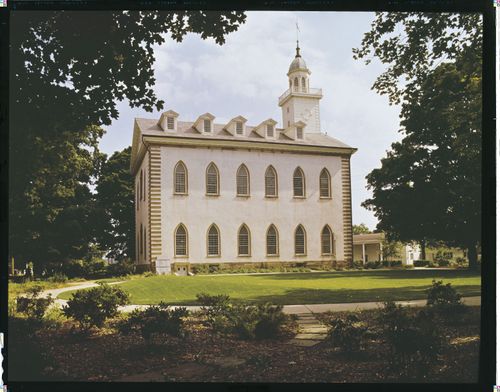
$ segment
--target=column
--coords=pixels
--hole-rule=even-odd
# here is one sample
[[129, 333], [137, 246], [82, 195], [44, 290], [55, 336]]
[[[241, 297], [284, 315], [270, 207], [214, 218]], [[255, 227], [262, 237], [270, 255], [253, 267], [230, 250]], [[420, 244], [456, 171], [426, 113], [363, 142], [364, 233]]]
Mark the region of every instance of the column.
[[365, 243], [362, 243], [362, 251], [363, 265], [365, 264]]

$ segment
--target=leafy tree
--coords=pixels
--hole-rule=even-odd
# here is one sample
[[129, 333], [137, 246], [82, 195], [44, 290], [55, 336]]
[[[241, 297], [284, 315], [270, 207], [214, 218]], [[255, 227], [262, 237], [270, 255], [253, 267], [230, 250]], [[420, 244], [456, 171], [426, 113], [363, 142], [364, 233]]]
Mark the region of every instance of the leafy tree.
[[[477, 268], [477, 246], [480, 240], [481, 130], [481, 48], [482, 30], [480, 14], [378, 13], [370, 32], [365, 35], [361, 49], [354, 49], [355, 58], [364, 58], [372, 54], [390, 66], [375, 82], [373, 88], [382, 94], [387, 94], [391, 103], [401, 103], [401, 132], [405, 136], [401, 142], [393, 143], [380, 168], [374, 170], [367, 176], [368, 188], [373, 190], [373, 197], [362, 204], [373, 211], [380, 221], [377, 228], [387, 233], [389, 239], [406, 241], [419, 240], [424, 249], [427, 242], [444, 241], [447, 245], [467, 248], [470, 268]], [[396, 34], [401, 29], [405, 34]]]
[[371, 232], [367, 226], [363, 223], [362, 223], [358, 225], [353, 225], [353, 234], [357, 235], [358, 234], [366, 234], [371, 233]]
[[118, 260], [126, 258], [133, 258], [135, 253], [135, 236], [134, 232], [135, 224], [134, 220], [135, 216], [134, 211], [134, 184], [129, 170], [130, 162], [131, 146], [119, 152], [116, 152], [104, 163], [97, 183], [96, 206], [98, 212], [95, 224], [98, 228], [97, 233], [97, 240], [101, 248], [107, 250], [107, 257], [112, 257]]
[[10, 251], [20, 265], [31, 259], [39, 269], [48, 263], [64, 261], [82, 256], [96, 234], [88, 220], [93, 208], [93, 199], [89, 188], [99, 171], [103, 158], [97, 147], [103, 132], [100, 126], [109, 124], [118, 117], [117, 102], [127, 98], [131, 107], [140, 107], [148, 111], [162, 110], [164, 102], [156, 97], [153, 88], [155, 81], [153, 66], [155, 60], [153, 45], [162, 44], [168, 35], [179, 43], [188, 32], [200, 34], [202, 39], [213, 38], [218, 45], [225, 43], [225, 35], [236, 30], [245, 20], [244, 12], [172, 11], [95, 11], [89, 12], [55, 11], [33, 12], [12, 12], [11, 19], [12, 29], [10, 51], [11, 86], [10, 183], [9, 206], [10, 220]]

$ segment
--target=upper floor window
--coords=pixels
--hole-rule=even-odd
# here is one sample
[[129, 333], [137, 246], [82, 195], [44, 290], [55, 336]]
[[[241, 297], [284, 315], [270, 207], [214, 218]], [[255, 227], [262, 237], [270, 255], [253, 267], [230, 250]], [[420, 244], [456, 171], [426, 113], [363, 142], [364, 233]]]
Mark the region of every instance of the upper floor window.
[[172, 130], [174, 129], [174, 117], [170, 116], [168, 116], [167, 119], [167, 129]]
[[187, 256], [188, 252], [188, 235], [187, 230], [183, 224], [180, 224], [177, 228], [175, 232], [175, 256]]
[[204, 122], [204, 132], [211, 132], [211, 121], [209, 119], [205, 119]]
[[238, 168], [236, 177], [237, 187], [237, 195], [240, 196], [249, 196], [249, 173], [247, 167], [243, 164]]
[[305, 197], [305, 177], [303, 172], [301, 168], [297, 167], [293, 175], [293, 189], [294, 197]]
[[236, 133], [240, 135], [244, 134], [243, 133], [243, 123], [241, 121], [237, 121], [236, 124]]
[[268, 197], [278, 197], [277, 176], [275, 169], [271, 166], [269, 166], [266, 171], [265, 176], [265, 196]]
[[331, 230], [329, 226], [325, 225], [321, 233], [321, 251], [322, 255], [329, 255], [333, 254], [333, 235]]
[[274, 135], [274, 128], [272, 124], [267, 124], [267, 136], [269, 137], [273, 137]]
[[207, 252], [208, 256], [219, 256], [220, 254], [220, 238], [219, 231], [216, 225], [212, 224], [209, 229], [208, 231], [207, 238]]
[[302, 78], [301, 83], [302, 81], [302, 92], [306, 92], [306, 82], [305, 78]]
[[301, 127], [297, 127], [297, 139], [303, 139], [303, 128]]
[[177, 194], [187, 194], [187, 169], [183, 162], [179, 161], [175, 167], [174, 170], [174, 193]]
[[206, 194], [209, 195], [219, 195], [219, 173], [217, 168], [215, 164], [213, 162], [207, 167], [206, 176]]
[[302, 225], [300, 225], [296, 228], [295, 233], [295, 255], [305, 255], [306, 253], [306, 235], [305, 230]]
[[278, 232], [276, 228], [272, 223], [266, 234], [266, 254], [269, 256], [275, 256], [279, 254], [279, 241]]
[[238, 255], [241, 256], [249, 256], [250, 254], [250, 233], [248, 228], [244, 223], [240, 228], [239, 232], [238, 233]]
[[294, 82], [294, 91], [298, 91], [299, 86], [298, 79], [299, 78], [295, 77]]
[[324, 169], [321, 171], [319, 180], [320, 184], [320, 198], [330, 198], [331, 196], [331, 178], [329, 172], [326, 168], [322, 168]]

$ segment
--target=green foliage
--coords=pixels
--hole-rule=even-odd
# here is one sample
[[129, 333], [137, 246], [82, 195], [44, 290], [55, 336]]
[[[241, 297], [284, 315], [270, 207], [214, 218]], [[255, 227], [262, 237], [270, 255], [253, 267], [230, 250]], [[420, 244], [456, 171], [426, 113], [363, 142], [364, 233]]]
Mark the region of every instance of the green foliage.
[[82, 329], [87, 330], [93, 327], [103, 327], [105, 320], [118, 315], [118, 307], [129, 303], [129, 297], [124, 291], [117, 287], [113, 287], [102, 282], [99, 286], [86, 290], [77, 290], [68, 301], [67, 305], [63, 307], [63, 312], [67, 317], [72, 318], [77, 321]]
[[47, 279], [48, 281], [52, 282], [61, 283], [65, 283], [68, 281], [68, 277], [64, 274], [60, 272], [57, 272], [55, 273]]
[[427, 291], [427, 304], [436, 314], [447, 322], [454, 323], [459, 322], [466, 310], [466, 309], [461, 296], [451, 285], [451, 283], [444, 284], [440, 281], [433, 280], [432, 285]]
[[140, 334], [145, 341], [150, 342], [155, 335], [160, 335], [164, 334], [177, 337], [181, 337], [185, 336], [184, 319], [189, 313], [185, 307], [181, 307], [172, 309], [166, 304], [160, 301], [160, 304], [149, 306], [143, 310], [137, 309], [131, 312], [128, 317], [117, 324], [117, 327], [120, 333], [127, 334], [136, 332]]
[[108, 266], [106, 261], [102, 259], [97, 257], [92, 257], [94, 258], [87, 259], [83, 261], [83, 276], [87, 279], [100, 279], [108, 277]]
[[43, 289], [42, 287], [37, 285], [29, 288], [26, 291], [27, 296], [17, 296], [17, 306], [16, 311], [27, 316], [28, 318], [40, 321], [43, 319], [45, 313], [50, 306], [55, 300], [49, 295], [47, 298], [39, 297]]
[[352, 230], [354, 235], [361, 234], [366, 234], [371, 233], [370, 229], [363, 223], [360, 223], [362, 224], [352, 226]]
[[414, 260], [413, 264], [415, 268], [416, 267], [425, 267], [429, 266], [429, 263], [431, 263], [427, 260]]
[[335, 347], [339, 347], [342, 351], [351, 353], [360, 351], [367, 331], [367, 326], [362, 322], [356, 314], [351, 313], [344, 317], [335, 317], [329, 320], [330, 328], [328, 334], [328, 339]]
[[377, 269], [382, 267], [382, 263], [379, 261], [369, 261], [365, 263], [364, 266], [365, 269]]
[[114, 264], [109, 265], [108, 268], [108, 273], [110, 276], [117, 277], [122, 276], [131, 275], [134, 273], [135, 269], [135, 265], [133, 261], [129, 259], [123, 259]]
[[450, 262], [453, 257], [453, 253], [445, 250], [444, 250], [439, 249], [436, 253], [434, 257], [434, 259], [438, 264], [440, 266], [449, 266]]

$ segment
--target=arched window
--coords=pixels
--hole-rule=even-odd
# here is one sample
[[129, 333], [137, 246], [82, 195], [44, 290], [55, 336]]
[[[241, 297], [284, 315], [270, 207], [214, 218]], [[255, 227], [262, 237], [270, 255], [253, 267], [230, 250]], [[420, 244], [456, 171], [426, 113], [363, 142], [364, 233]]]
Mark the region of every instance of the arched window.
[[325, 225], [321, 233], [321, 251], [322, 255], [329, 255], [333, 254], [333, 234], [329, 226]]
[[143, 171], [141, 168], [140, 179], [140, 200], [143, 200]]
[[249, 196], [250, 185], [249, 176], [249, 172], [247, 168], [243, 163], [239, 168], [238, 168], [236, 177], [237, 193], [238, 196]]
[[301, 81], [302, 83], [302, 92], [306, 92], [306, 81], [304, 77], [303, 76]]
[[188, 184], [187, 177], [188, 179], [188, 174], [187, 169], [183, 162], [179, 161], [174, 169], [174, 194], [187, 194]]
[[266, 171], [265, 174], [265, 196], [268, 197], [277, 197], [278, 195], [277, 180], [277, 175], [275, 170], [273, 166], [269, 166]]
[[143, 228], [144, 238], [144, 259], [147, 260], [147, 234], [146, 227]]
[[279, 255], [279, 239], [278, 232], [276, 228], [272, 223], [268, 230], [267, 229], [266, 240], [266, 254], [269, 256], [274, 256]]
[[206, 173], [206, 194], [209, 195], [218, 195], [219, 193], [219, 173], [217, 167], [212, 161], [207, 168]]
[[305, 255], [306, 253], [306, 235], [305, 230], [302, 225], [300, 225], [296, 228], [295, 233], [295, 255]]
[[295, 77], [294, 82], [294, 91], [298, 91], [298, 85], [299, 87], [298, 79], [299, 78]]
[[329, 172], [326, 168], [323, 168], [323, 169], [320, 174], [319, 180], [320, 194], [320, 198], [330, 198], [331, 196], [331, 178]]
[[305, 197], [305, 177], [303, 172], [301, 168], [297, 167], [294, 172], [293, 177], [293, 189], [294, 197]]
[[140, 237], [140, 255], [144, 254], [143, 253], [143, 226], [141, 222], [140, 227], [139, 235]]
[[250, 254], [250, 232], [248, 228], [244, 223], [240, 228], [238, 234], [238, 255], [241, 256], [249, 256]]
[[289, 83], [289, 87], [291, 90], [292, 86], [292, 82], [290, 78]]
[[175, 256], [187, 256], [188, 254], [188, 235], [187, 230], [183, 224], [179, 224], [175, 231], [175, 240], [174, 244], [175, 250]]
[[208, 231], [207, 238], [207, 252], [208, 256], [220, 256], [220, 238], [219, 231], [216, 225], [212, 224], [209, 229]]

